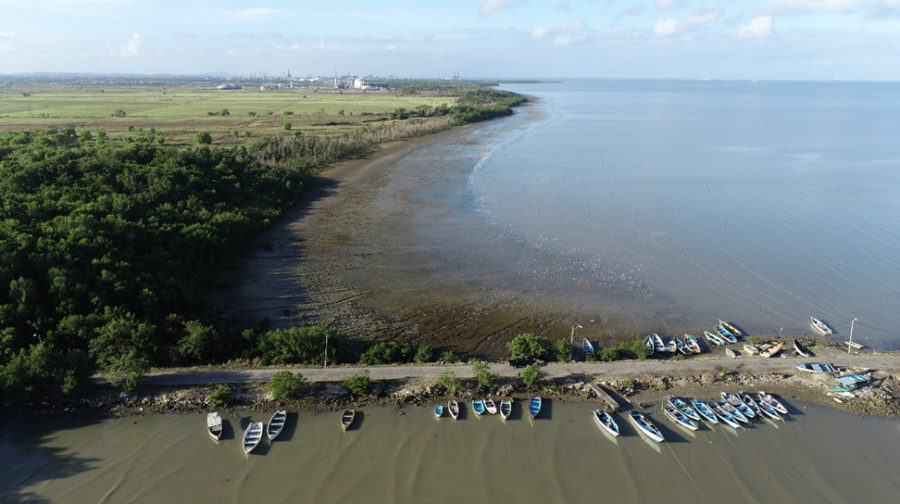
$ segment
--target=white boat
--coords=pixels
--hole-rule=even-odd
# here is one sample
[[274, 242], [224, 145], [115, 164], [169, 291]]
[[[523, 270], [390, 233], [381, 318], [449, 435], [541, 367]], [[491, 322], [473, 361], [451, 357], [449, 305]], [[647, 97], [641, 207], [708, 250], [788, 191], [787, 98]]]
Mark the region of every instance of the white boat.
[[286, 410], [278, 410], [271, 417], [266, 429], [267, 436], [270, 441], [274, 440], [283, 430], [286, 420]]
[[210, 436], [215, 440], [220, 440], [223, 430], [223, 424], [222, 420], [220, 416], [217, 412], [213, 412], [207, 414], [207, 429]]
[[263, 424], [260, 422], [254, 422], [252, 420], [244, 432], [242, 442], [243, 451], [247, 454], [251, 453], [258, 445], [263, 435]]
[[755, 411], [748, 405], [736, 394], [721, 392], [721, 395], [723, 399], [739, 411], [748, 420], [756, 417]]
[[677, 424], [692, 431], [698, 430], [698, 425], [691, 419], [681, 411], [671, 406], [669, 407], [664, 407], [665, 414]]
[[674, 353], [678, 351], [677, 344], [674, 338], [671, 338], [665, 343], [666, 351], [670, 353]]
[[644, 342], [647, 348], [647, 355], [651, 357], [654, 353], [654, 344], [653, 339], [651, 335], [647, 335], [644, 340]]
[[652, 441], [658, 443], [664, 440], [663, 435], [655, 425], [641, 413], [636, 411], [629, 411], [629, 417], [640, 433]]
[[794, 351], [799, 355], [803, 357], [809, 357], [810, 353], [808, 349], [804, 346], [796, 339], [793, 339], [793, 345]]
[[746, 353], [750, 355], [757, 355], [761, 352], [760, 351], [757, 347], [749, 344], [745, 344], [744, 343], [743, 348]]
[[770, 346], [764, 350], [760, 351], [760, 356], [765, 358], [769, 358], [773, 356], [778, 354], [784, 346], [784, 342], [778, 342]]
[[498, 409], [495, 403], [492, 399], [489, 398], [484, 400], [484, 405], [486, 410], [489, 414], [493, 415], [497, 414]]
[[742, 402], [748, 406], [754, 413], [756, 417], [761, 417], [760, 408], [757, 402], [747, 393], [743, 391], [739, 391], [738, 396]]
[[720, 400], [715, 403], [725, 412], [731, 415], [735, 419], [741, 423], [745, 424], [749, 423], [749, 419], [745, 416], [734, 406], [724, 400]]
[[770, 405], [779, 413], [783, 414], [787, 414], [788, 412], [787, 408], [777, 399], [772, 395], [766, 393], [760, 390], [757, 395], [758, 399], [765, 402]]
[[691, 354], [691, 351], [687, 346], [681, 339], [672, 337], [676, 344], [677, 348], [677, 350], [683, 355], [687, 355]]
[[691, 399], [691, 404], [693, 407], [704, 419], [713, 424], [718, 424], [718, 419], [713, 409], [707, 404], [696, 398]]
[[719, 346], [724, 345], [724, 340], [719, 336], [715, 334], [708, 331], [704, 331], [704, 335], [709, 342], [714, 345]]
[[451, 417], [455, 420], [458, 418], [459, 412], [459, 406], [457, 401], [453, 400], [449, 400], [448, 405], [448, 410]]
[[353, 423], [355, 417], [356, 411], [351, 409], [352, 410], [344, 410], [341, 417], [341, 425], [343, 430], [346, 431], [350, 428]]
[[828, 363], [817, 363], [806, 363], [795, 365], [798, 370], [816, 373], [834, 373], [838, 371], [832, 364]]
[[708, 407], [712, 410], [721, 421], [730, 427], [737, 428], [741, 427], [740, 422], [733, 416], [722, 408], [720, 406], [716, 401], [711, 401], [707, 403]]
[[827, 336], [833, 333], [832, 329], [823, 321], [815, 317], [810, 316], [811, 324], [814, 329], [821, 334]]
[[601, 429], [615, 437], [618, 437], [620, 433], [618, 426], [611, 416], [606, 411], [599, 409], [593, 410], [593, 415], [595, 422]]
[[728, 357], [733, 359], [737, 357], [737, 353], [733, 350], [730, 348], [725, 347], [725, 353]]
[[507, 420], [511, 414], [512, 408], [512, 402], [509, 400], [502, 400], [500, 404], [499, 410], [502, 420]]
[[684, 340], [686, 347], [692, 352], [690, 353], [698, 354], [702, 353], [702, 349], [701, 349], [696, 336], [688, 334], [684, 334]]
[[657, 333], [653, 333], [652, 336], [653, 337], [654, 351], [656, 353], [662, 353], [667, 351], [666, 346], [661, 337]]
[[700, 421], [700, 415], [689, 405], [683, 400], [678, 397], [672, 396], [668, 396], [667, 401], [669, 405], [677, 409], [689, 418], [696, 421]]
[[776, 409], [770, 404], [768, 402], [758, 398], [757, 402], [761, 411], [761, 412], [773, 420], [783, 420]]

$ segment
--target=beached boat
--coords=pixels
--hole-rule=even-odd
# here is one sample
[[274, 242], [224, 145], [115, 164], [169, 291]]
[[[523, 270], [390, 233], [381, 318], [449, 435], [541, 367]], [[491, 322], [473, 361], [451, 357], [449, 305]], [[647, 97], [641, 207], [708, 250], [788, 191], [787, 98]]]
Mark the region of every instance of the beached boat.
[[796, 354], [805, 357], [809, 357], [810, 353], [808, 349], [799, 342], [798, 340], [794, 339], [793, 342], [793, 347]]
[[667, 351], [666, 346], [661, 337], [657, 333], [653, 333], [652, 336], [653, 337], [654, 351], [656, 353], [662, 353]]
[[457, 400], [449, 400], [448, 405], [448, 410], [451, 417], [455, 420], [458, 418], [459, 412], [459, 406]]
[[263, 424], [260, 422], [254, 422], [252, 420], [244, 432], [242, 440], [242, 446], [245, 454], [248, 454], [256, 448], [262, 438], [263, 432]]
[[615, 437], [619, 436], [620, 432], [617, 424], [612, 417], [606, 411], [599, 409], [593, 410], [593, 415], [595, 422], [601, 429]]
[[585, 355], [591, 354], [595, 354], [595, 349], [593, 344], [586, 338], [583, 338], [583, 348]]
[[743, 346], [744, 352], [750, 355], [758, 355], [760, 352], [759, 348], [755, 346], [748, 344], [744, 344]]
[[760, 356], [765, 358], [769, 358], [773, 356], [778, 354], [784, 346], [784, 342], [778, 342], [763, 350], [760, 351]]
[[663, 435], [655, 425], [641, 413], [636, 411], [629, 411], [629, 417], [640, 433], [652, 441], [658, 443], [664, 440]]
[[344, 411], [341, 417], [341, 424], [344, 431], [348, 430], [352, 424], [354, 420], [355, 416], [355, 410], [344, 410]]
[[853, 384], [841, 385], [836, 385], [832, 387], [833, 391], [838, 392], [850, 392], [855, 390], [858, 389], [858, 385], [854, 383]]
[[433, 409], [434, 414], [436, 418], [439, 418], [443, 416], [443, 412], [444, 410], [443, 405], [435, 405]]
[[756, 412], [742, 400], [738, 395], [731, 393], [721, 392], [721, 395], [724, 400], [734, 407], [748, 420], [756, 417]]
[[484, 403], [485, 409], [489, 414], [493, 415], [497, 414], [498, 410], [498, 409], [495, 403], [492, 399], [489, 398], [484, 400]]
[[810, 318], [812, 327], [818, 332], [823, 335], [827, 336], [833, 333], [832, 329], [823, 321], [817, 318], [811, 316]]
[[746, 338], [747, 334], [742, 330], [734, 324], [720, 319], [717, 323], [717, 327], [721, 334], [723, 329], [727, 335], [723, 334], [729, 342], [734, 343], [738, 340]]
[[862, 374], [852, 374], [850, 375], [843, 375], [836, 377], [837, 381], [842, 385], [846, 386], [851, 384], [856, 385], [863, 384], [868, 382], [872, 379], [868, 375]]
[[699, 428], [697, 424], [680, 410], [673, 407], [664, 407], [665, 414], [677, 424], [692, 431], [696, 431]]
[[708, 404], [695, 398], [691, 399], [691, 404], [701, 417], [707, 421], [713, 424], [718, 424], [718, 419], [715, 413]]
[[207, 414], [207, 430], [210, 436], [215, 440], [220, 440], [223, 430], [223, 424], [222, 419], [217, 412], [213, 412]]
[[731, 415], [733, 418], [741, 423], [748, 424], [750, 420], [745, 416], [734, 406], [724, 400], [720, 400], [715, 403], [723, 410], [723, 411]]
[[731, 427], [736, 428], [741, 427], [740, 422], [733, 416], [728, 412], [723, 409], [716, 401], [711, 401], [707, 403], [709, 407], [723, 423]]
[[753, 399], [751, 395], [741, 390], [737, 395], [741, 400], [745, 404], [754, 412], [755, 416], [760, 417], [760, 408], [757, 402]]
[[485, 405], [483, 400], [473, 400], [472, 403], [473, 412], [477, 415], [483, 415], [485, 412]]
[[683, 400], [678, 397], [674, 396], [668, 396], [667, 401], [669, 405], [679, 410], [691, 419], [696, 421], [700, 421], [700, 415], [689, 405]]
[[673, 337], [674, 342], [675, 341], [677, 348], [678, 352], [682, 354], [683, 355], [687, 355], [691, 354], [691, 351], [687, 346], [681, 339]]
[[768, 417], [773, 420], [783, 420], [776, 409], [770, 404], [768, 402], [758, 398], [757, 403], [759, 406], [761, 412]]
[[542, 405], [542, 399], [538, 396], [534, 396], [536, 397], [532, 397], [529, 403], [529, 414], [532, 419], [536, 418], [540, 412]]
[[644, 342], [647, 348], [647, 355], [651, 357], [654, 353], [654, 344], [652, 336], [648, 335], [644, 338]]
[[670, 353], [674, 353], [678, 351], [677, 344], [674, 338], [669, 338], [665, 343], [666, 351]]
[[696, 336], [688, 334], [684, 334], [685, 339], [684, 339], [686, 347], [692, 352], [690, 353], [699, 354], [703, 352], [699, 344], [698, 339]]
[[709, 342], [714, 345], [719, 346], [724, 345], [724, 340], [719, 336], [715, 334], [708, 331], [704, 331], [704, 335]]
[[788, 412], [787, 408], [776, 398], [772, 395], [761, 391], [757, 393], [758, 400], [764, 401], [770, 405], [779, 413], [783, 414], [787, 414]]
[[816, 373], [834, 373], [838, 371], [832, 364], [828, 363], [803, 363], [796, 366], [798, 370]]
[[733, 350], [730, 348], [725, 347], [725, 355], [728, 357], [733, 359], [737, 357], [737, 353]]
[[282, 431], [286, 422], [286, 410], [277, 410], [272, 416], [266, 428], [266, 432], [267, 436], [270, 441], [274, 440]]
[[508, 400], [502, 400], [499, 407], [500, 416], [504, 421], [508, 419], [511, 414], [512, 410], [512, 401]]

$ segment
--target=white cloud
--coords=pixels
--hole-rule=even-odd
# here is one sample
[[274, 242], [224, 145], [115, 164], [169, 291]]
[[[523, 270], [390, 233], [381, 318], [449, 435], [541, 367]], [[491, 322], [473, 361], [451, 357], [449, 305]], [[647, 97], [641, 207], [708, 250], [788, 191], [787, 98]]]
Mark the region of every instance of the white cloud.
[[569, 45], [579, 40], [573, 35], [569, 35], [561, 34], [554, 37], [552, 44], [555, 46], [560, 46]]
[[268, 8], [248, 8], [243, 10], [227, 11], [224, 14], [225, 20], [230, 22], [245, 23], [257, 23], [271, 21], [280, 12], [276, 9]]
[[665, 37], [680, 34], [715, 22], [721, 19], [722, 13], [715, 4], [707, 4], [696, 11], [688, 17], [683, 19], [668, 19], [657, 22], [654, 26], [654, 34], [660, 37]]
[[657, 10], [664, 12], [680, 7], [683, 3], [683, 0], [656, 0], [655, 3]]
[[496, 12], [505, 9], [519, 6], [523, 2], [519, 1], [499, 0], [484, 0], [479, 11], [482, 17], [487, 17]]
[[744, 38], [766, 38], [772, 35], [774, 22], [772, 16], [759, 16], [753, 18], [749, 23], [739, 31], [739, 37]]
[[550, 34], [550, 29], [544, 26], [538, 26], [532, 30], [531, 34], [532, 38], [540, 40], [545, 38]]
[[639, 6], [630, 6], [620, 10], [618, 14], [619, 18], [635, 16], [641, 15], [644, 11], [643, 7]]
[[900, 0], [881, 0], [870, 5], [866, 12], [866, 16], [870, 18], [883, 18], [900, 17]]
[[124, 58], [135, 57], [139, 55], [141, 46], [139, 33], [135, 33], [129, 41], [124, 44], [119, 46], [119, 54]]
[[760, 11], [769, 14], [799, 14], [820, 13], [843, 12], [849, 11], [854, 9], [862, 4], [864, 0], [773, 0], [763, 6]]

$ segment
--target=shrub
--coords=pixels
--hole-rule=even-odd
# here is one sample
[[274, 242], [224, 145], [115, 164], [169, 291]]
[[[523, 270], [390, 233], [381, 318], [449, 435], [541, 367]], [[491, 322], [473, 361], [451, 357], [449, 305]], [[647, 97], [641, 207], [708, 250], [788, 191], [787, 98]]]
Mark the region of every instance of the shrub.
[[295, 374], [288, 371], [282, 371], [274, 374], [270, 382], [269, 387], [273, 397], [280, 400], [298, 396], [304, 393], [308, 389], [308, 384], [300, 372]]
[[570, 342], [566, 339], [561, 339], [557, 341], [556, 346], [557, 360], [562, 362], [566, 362], [570, 360], [571, 352], [571, 346]]
[[212, 143], [212, 139], [211, 135], [207, 132], [198, 132], [195, 136], [195, 141], [200, 144], [204, 144], [208, 145]]
[[344, 360], [348, 345], [348, 341], [345, 334], [323, 323], [318, 325], [275, 330], [269, 331], [261, 335], [257, 344], [261, 356], [269, 362], [279, 364], [292, 364], [296, 363], [313, 364], [324, 364], [326, 340], [327, 338], [328, 361], [332, 363], [338, 363]]
[[291, 130], [292, 126], [293, 125], [289, 122], [285, 122], [283, 125], [283, 129], [287, 131]]
[[478, 389], [484, 392], [489, 392], [495, 390], [499, 385], [501, 379], [500, 375], [489, 371], [489, 367], [484, 361], [479, 361], [472, 364], [475, 372], [476, 384]]
[[677, 353], [672, 355], [669, 359], [671, 361], [681, 361], [685, 360], [685, 356], [679, 353]]
[[748, 340], [749, 344], [753, 345], [757, 345], [760, 341], [760, 337], [757, 335], [749, 335]]
[[429, 345], [424, 344], [417, 346], [414, 357], [414, 362], [418, 363], [422, 363], [429, 362], [433, 361], [433, 351]]
[[344, 385], [351, 394], [358, 396], [368, 394], [371, 388], [371, 382], [369, 376], [369, 372], [365, 370], [365, 373], [348, 376], [344, 381]]
[[230, 400], [232, 395], [232, 389], [228, 386], [222, 383], [216, 390], [209, 394], [208, 399], [209, 403], [214, 406], [226, 406]]
[[440, 354], [439, 361], [446, 363], [455, 363], [459, 362], [459, 358], [453, 351], [449, 350], [445, 350]]
[[412, 357], [414, 353], [414, 347], [408, 343], [396, 342], [374, 342], [360, 357], [359, 364], [368, 365], [374, 365], [401, 362], [408, 362]]
[[621, 360], [630, 357], [630, 353], [624, 350], [620, 346], [611, 346], [603, 348], [599, 353], [599, 359], [606, 362]]
[[452, 370], [448, 370], [437, 377], [437, 384], [445, 389], [452, 394], [457, 394], [463, 390], [463, 382]]
[[644, 360], [648, 358], [646, 344], [639, 338], [634, 338], [634, 339], [623, 342], [619, 345], [623, 353], [623, 358], [638, 359]]
[[525, 367], [522, 373], [523, 384], [528, 388], [534, 388], [538, 386], [543, 375], [543, 372], [537, 364], [532, 364]]
[[531, 333], [522, 333], [513, 338], [507, 345], [509, 352], [509, 360], [522, 359], [531, 360], [542, 359], [546, 360], [553, 354], [553, 346], [551, 342], [548, 338], [541, 336], [537, 336]]

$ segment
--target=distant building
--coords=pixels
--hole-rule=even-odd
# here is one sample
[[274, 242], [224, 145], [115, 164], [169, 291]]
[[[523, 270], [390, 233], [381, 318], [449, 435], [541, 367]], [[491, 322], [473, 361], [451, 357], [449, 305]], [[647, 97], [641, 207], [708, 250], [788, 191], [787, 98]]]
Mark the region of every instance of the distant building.
[[358, 77], [353, 80], [352, 88], [360, 90], [384, 90], [388, 88], [387, 81], [383, 79], [378, 79], [371, 77]]
[[237, 90], [241, 89], [241, 86], [237, 84], [228, 83], [224, 83], [219, 85], [216, 89], [221, 90]]

